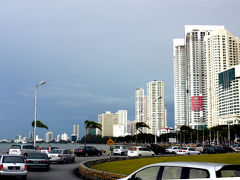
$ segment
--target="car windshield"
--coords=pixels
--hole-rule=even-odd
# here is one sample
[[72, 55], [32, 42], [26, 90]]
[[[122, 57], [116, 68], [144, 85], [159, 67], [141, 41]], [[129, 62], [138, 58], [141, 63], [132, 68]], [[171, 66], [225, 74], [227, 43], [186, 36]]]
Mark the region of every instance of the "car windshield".
[[120, 146], [114, 146], [114, 149], [120, 149]]
[[45, 154], [31, 153], [33, 154], [29, 154], [28, 159], [47, 159], [47, 155]]
[[219, 177], [240, 177], [240, 165], [228, 165], [224, 166], [219, 170], [216, 172], [218, 178]]
[[62, 150], [58, 150], [57, 149], [53, 150], [49, 153], [53, 153], [60, 154], [62, 153]]
[[1, 162], [6, 163], [24, 163], [24, 161], [23, 157], [19, 156], [5, 156], [4, 158], [3, 156], [3, 161]]
[[12, 144], [11, 149], [21, 149], [21, 146], [19, 145], [13, 145]]
[[48, 147], [42, 147], [42, 150], [48, 150]]

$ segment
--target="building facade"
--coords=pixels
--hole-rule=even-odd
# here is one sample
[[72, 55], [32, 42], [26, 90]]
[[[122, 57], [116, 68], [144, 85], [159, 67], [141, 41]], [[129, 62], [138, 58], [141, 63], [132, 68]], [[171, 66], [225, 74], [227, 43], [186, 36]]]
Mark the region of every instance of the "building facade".
[[175, 129], [179, 130], [182, 125], [188, 125], [187, 121], [187, 117], [186, 98], [186, 67], [185, 46], [184, 39], [174, 39], [173, 42], [173, 47], [174, 67], [174, 100], [175, 124]]
[[73, 127], [73, 134], [71, 135], [76, 136], [76, 141], [79, 140], [79, 125], [78, 124], [74, 124]]
[[147, 84], [147, 124], [150, 128], [151, 129], [147, 129], [147, 133], [156, 134], [159, 129], [160, 131], [160, 128], [164, 128], [166, 126], [165, 122], [165, 113], [164, 94], [164, 81], [159, 81], [155, 80], [148, 83]]
[[104, 137], [106, 136], [108, 137], [112, 137], [113, 135], [113, 125], [119, 124], [118, 123], [118, 115], [119, 117], [118, 113], [116, 113], [112, 114], [111, 111], [105, 111], [107, 112], [100, 115], [98, 115], [98, 123], [102, 125], [102, 130], [97, 132], [99, 133], [97, 134], [101, 134], [103, 138]]
[[47, 132], [45, 136], [45, 142], [48, 143], [52, 141], [53, 141], [54, 137], [53, 139], [53, 132]]

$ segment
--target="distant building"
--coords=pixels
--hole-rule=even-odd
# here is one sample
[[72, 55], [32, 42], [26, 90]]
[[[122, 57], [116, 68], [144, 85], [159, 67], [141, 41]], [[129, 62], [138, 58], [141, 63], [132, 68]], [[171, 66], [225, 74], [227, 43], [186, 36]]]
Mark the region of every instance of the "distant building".
[[118, 115], [117, 113], [113, 114], [112, 115], [111, 111], [105, 111], [107, 112], [100, 115], [98, 115], [98, 124], [99, 122], [102, 126], [102, 130], [101, 132], [99, 130], [99, 132], [102, 136], [102, 137], [106, 136], [111, 137], [113, 136], [113, 125], [118, 124]]
[[64, 133], [61, 135], [61, 140], [66, 141], [70, 140], [69, 139], [68, 134]]
[[59, 135], [57, 135], [56, 141], [59, 142], [61, 140], [61, 136]]
[[113, 136], [116, 137], [125, 136], [126, 135], [125, 130], [125, 129], [124, 125], [116, 124], [114, 125], [113, 126]]
[[79, 125], [78, 124], [74, 124], [73, 127], [73, 135], [77, 136], [76, 137], [76, 140], [80, 139], [79, 138]]
[[127, 132], [127, 125], [128, 117], [127, 119], [128, 115], [127, 110], [119, 110], [117, 111], [118, 117], [118, 125], [120, 125], [117, 127], [123, 127], [123, 131], [122, 128], [118, 130], [116, 128], [116, 130], [120, 132], [121, 130], [121, 133], [122, 131], [121, 136], [124, 136]]
[[52, 141], [53, 141], [53, 132], [51, 131], [52, 132], [47, 132], [45, 136], [45, 142], [48, 143]]

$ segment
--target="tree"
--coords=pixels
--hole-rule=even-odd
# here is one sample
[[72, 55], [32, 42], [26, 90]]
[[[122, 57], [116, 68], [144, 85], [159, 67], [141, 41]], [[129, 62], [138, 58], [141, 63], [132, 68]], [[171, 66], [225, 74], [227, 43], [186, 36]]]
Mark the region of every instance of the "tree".
[[102, 128], [101, 124], [94, 122], [96, 121], [91, 121], [87, 120], [84, 122], [85, 126], [85, 147], [86, 147], [87, 133], [87, 129], [92, 128], [96, 128], [102, 130]]
[[141, 129], [145, 127], [149, 129], [151, 128], [145, 123], [143, 122], [137, 122], [136, 125], [136, 145], [137, 143], [137, 131], [138, 131], [142, 134], [143, 133]]

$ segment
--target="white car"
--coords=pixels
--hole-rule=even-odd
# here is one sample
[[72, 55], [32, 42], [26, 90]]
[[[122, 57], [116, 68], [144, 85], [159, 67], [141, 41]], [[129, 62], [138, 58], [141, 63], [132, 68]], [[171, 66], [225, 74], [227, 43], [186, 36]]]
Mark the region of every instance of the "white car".
[[30, 144], [14, 144], [10, 147], [9, 152], [9, 154], [14, 155], [24, 155], [22, 156], [26, 159], [27, 158], [29, 153], [35, 152], [39, 152], [41, 151], [32, 145]]
[[56, 149], [52, 150], [52, 151], [48, 153], [48, 156], [50, 160], [50, 162], [59, 162], [64, 164], [68, 162], [75, 162], [75, 156], [73, 152], [71, 150], [67, 149]]
[[176, 154], [180, 149], [180, 147], [175, 146], [171, 146], [167, 148], [166, 151], [167, 152], [172, 154]]
[[182, 148], [176, 152], [178, 155], [200, 155], [201, 154], [200, 151], [193, 149], [195, 148], [188, 147], [184, 147], [186, 148]]
[[113, 154], [116, 155], [127, 155], [128, 150], [128, 146], [124, 145], [117, 145], [115, 146], [114, 146], [113, 150]]
[[127, 155], [130, 156], [140, 157], [143, 156], [155, 156], [155, 153], [148, 148], [146, 147], [136, 146], [138, 147], [129, 147], [129, 149]]
[[[23, 180], [26, 180], [27, 176], [27, 166], [23, 157], [24, 156], [18, 155], [0, 155], [0, 176], [14, 176], [18, 176], [22, 177]], [[0, 178], [1, 180], [2, 178], [0, 177]]]
[[164, 163], [158, 163], [145, 166], [134, 172], [128, 176], [124, 178], [120, 179], [123, 180], [135, 179], [148, 180], [179, 179], [206, 179], [210, 180], [215, 179], [239, 179], [240, 177], [240, 165], [234, 165], [215, 163], [193, 162], [168, 162]]

